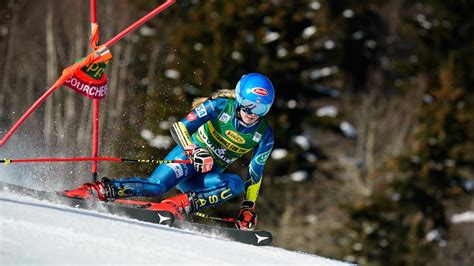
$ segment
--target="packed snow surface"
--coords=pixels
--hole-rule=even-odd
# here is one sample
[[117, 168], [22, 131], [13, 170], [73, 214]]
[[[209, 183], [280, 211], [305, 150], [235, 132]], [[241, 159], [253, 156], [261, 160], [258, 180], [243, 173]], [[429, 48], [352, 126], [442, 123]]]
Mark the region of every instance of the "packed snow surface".
[[258, 247], [201, 235], [195, 233], [129, 219], [121, 217], [68, 207], [4, 192], [0, 192], [0, 248], [0, 264], [81, 264], [147, 264], [166, 265], [175, 264], [229, 265], [233, 264], [254, 265], [348, 265], [342, 262], [302, 253], [289, 251], [279, 248], [269, 246], [265, 247]]

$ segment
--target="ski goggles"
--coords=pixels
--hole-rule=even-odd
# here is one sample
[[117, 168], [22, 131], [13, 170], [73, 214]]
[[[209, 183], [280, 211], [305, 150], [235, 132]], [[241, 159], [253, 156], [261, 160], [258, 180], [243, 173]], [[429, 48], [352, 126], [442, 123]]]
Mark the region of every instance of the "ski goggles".
[[240, 104], [240, 107], [242, 111], [248, 114], [254, 114], [258, 116], [264, 116], [269, 110], [271, 106], [271, 105], [260, 103], [258, 103], [244, 99], [243, 99]]

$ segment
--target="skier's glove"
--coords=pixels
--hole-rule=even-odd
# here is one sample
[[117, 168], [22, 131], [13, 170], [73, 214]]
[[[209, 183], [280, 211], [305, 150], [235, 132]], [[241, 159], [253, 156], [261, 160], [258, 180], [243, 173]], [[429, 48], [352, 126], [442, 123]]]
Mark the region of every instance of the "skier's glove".
[[212, 169], [213, 165], [213, 159], [208, 150], [204, 148], [199, 147], [195, 145], [190, 145], [185, 149], [191, 160], [197, 172], [204, 173], [208, 172]]
[[237, 228], [241, 230], [253, 230], [256, 228], [258, 216], [256, 212], [255, 211], [255, 203], [251, 201], [243, 201], [240, 208], [239, 217], [236, 223]]

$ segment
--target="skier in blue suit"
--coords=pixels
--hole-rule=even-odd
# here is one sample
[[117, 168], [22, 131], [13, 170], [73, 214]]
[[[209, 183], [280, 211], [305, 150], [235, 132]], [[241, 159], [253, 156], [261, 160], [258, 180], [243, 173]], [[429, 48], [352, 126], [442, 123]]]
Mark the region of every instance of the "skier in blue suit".
[[[171, 134], [178, 145], [166, 156], [164, 160], [191, 160], [192, 164], [176, 163], [162, 164], [147, 178], [132, 177], [113, 180], [106, 178], [94, 183], [87, 183], [74, 190], [65, 191], [66, 195], [76, 197], [96, 197], [102, 200], [107, 201], [134, 196], [161, 196], [175, 186], [183, 193], [161, 201], [171, 206], [179, 213], [191, 213], [203, 208], [220, 204], [234, 197], [244, 193], [244, 199], [241, 204], [237, 225], [240, 229], [249, 230], [254, 229], [257, 223], [256, 202], [262, 181], [263, 171], [267, 160], [272, 150], [274, 142], [273, 132], [266, 121], [265, 117], [274, 101], [274, 88], [270, 80], [264, 75], [257, 73], [243, 75], [237, 84], [235, 90], [222, 90], [207, 98], [199, 98], [194, 101], [192, 111], [180, 121], [172, 125]], [[253, 152], [245, 180], [236, 174], [225, 172], [227, 167], [248, 152]]]

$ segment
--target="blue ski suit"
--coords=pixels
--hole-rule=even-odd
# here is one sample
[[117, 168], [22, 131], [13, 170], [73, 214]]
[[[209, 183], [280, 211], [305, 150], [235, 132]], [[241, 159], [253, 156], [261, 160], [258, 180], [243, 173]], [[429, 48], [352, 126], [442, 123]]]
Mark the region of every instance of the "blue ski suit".
[[[219, 166], [215, 162], [211, 171], [203, 174], [196, 172], [192, 164], [169, 163], [159, 165], [148, 178], [131, 177], [114, 180], [113, 183], [128, 196], [160, 196], [176, 186], [181, 192], [196, 192], [201, 204], [200, 208], [218, 205], [244, 192], [244, 199], [255, 202], [258, 196], [265, 164], [273, 148], [274, 137], [271, 129], [268, 125], [263, 134], [255, 133], [258, 137], [258, 143], [253, 150], [252, 158], [249, 165], [245, 181], [238, 175], [231, 173], [223, 173], [228, 164]], [[261, 120], [254, 125], [247, 126], [239, 121], [235, 111], [230, 114], [224, 113], [224, 109], [235, 101], [232, 99], [224, 98], [208, 99], [181, 120], [192, 137], [193, 141], [196, 145], [196, 131], [209, 121], [214, 122], [225, 119], [232, 122], [234, 127], [239, 134], [243, 134], [255, 132]], [[189, 158], [178, 144], [165, 158], [165, 160], [184, 160]], [[217, 147], [221, 150], [225, 147]], [[215, 153], [211, 153], [215, 158]]]

